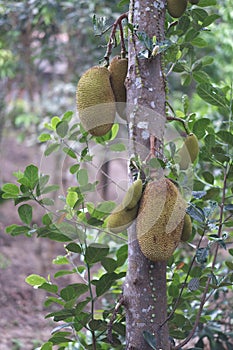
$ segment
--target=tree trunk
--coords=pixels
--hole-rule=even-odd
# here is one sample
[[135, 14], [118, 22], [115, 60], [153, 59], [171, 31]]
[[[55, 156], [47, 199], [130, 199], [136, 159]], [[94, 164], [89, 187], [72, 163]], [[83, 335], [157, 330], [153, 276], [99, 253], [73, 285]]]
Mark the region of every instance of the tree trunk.
[[[155, 336], [156, 349], [170, 350], [168, 328], [167, 323], [160, 327], [166, 318], [167, 312], [166, 285], [166, 262], [150, 262], [141, 252], [136, 237], [136, 227], [134, 223], [128, 231], [129, 237], [128, 270], [123, 293], [126, 312], [126, 350], [152, 350], [151, 346], [145, 341], [143, 334], [145, 330]], [[162, 144], [165, 124], [165, 84], [162, 70], [161, 55], [159, 54], [147, 59], [139, 58], [140, 54], [145, 48], [142, 42], [138, 40], [137, 36], [131, 33], [129, 40], [129, 67], [126, 85], [127, 89], [127, 99], [129, 122], [130, 157], [137, 155], [143, 160], [156, 156], [161, 158], [163, 154]], [[138, 25], [138, 32], [144, 32], [152, 39], [154, 35], [160, 43], [164, 38], [165, 0], [130, 0], [129, 21], [134, 26]]]

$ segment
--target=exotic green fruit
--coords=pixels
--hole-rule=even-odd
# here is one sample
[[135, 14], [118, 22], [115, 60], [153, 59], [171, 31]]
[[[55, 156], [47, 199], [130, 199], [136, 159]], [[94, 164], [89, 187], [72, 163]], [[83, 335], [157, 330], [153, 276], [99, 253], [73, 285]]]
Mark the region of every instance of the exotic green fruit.
[[86, 131], [87, 131], [94, 136], [102, 136], [106, 134], [111, 128], [115, 118], [115, 114], [116, 110], [115, 105], [115, 98], [111, 87], [110, 80], [110, 73], [106, 67], [102, 67], [94, 66], [85, 72], [80, 79], [78, 83], [76, 96], [77, 98], [77, 105], [80, 119], [82, 124]]
[[125, 209], [121, 203], [120, 205], [116, 207], [107, 219], [107, 227], [111, 232], [115, 233], [119, 233], [123, 231], [129, 227], [133, 222], [135, 219], [137, 215], [138, 209], [138, 205], [137, 205], [133, 208], [129, 210], [125, 210]]
[[184, 217], [184, 223], [182, 232], [181, 237], [181, 241], [185, 242], [188, 241], [191, 236], [192, 232], [192, 222], [190, 216], [186, 213]]
[[190, 163], [194, 163], [199, 153], [199, 149], [198, 140], [196, 136], [192, 133], [187, 136], [183, 145], [177, 154], [179, 159], [178, 160], [180, 167], [181, 170], [186, 170], [190, 164]]
[[146, 257], [152, 261], [161, 261], [168, 260], [172, 255], [174, 251], [179, 244], [183, 227], [183, 221], [187, 204], [185, 202], [176, 186], [168, 179], [164, 178], [148, 183], [143, 193], [140, 203], [136, 226], [137, 238], [142, 252]]
[[127, 210], [133, 209], [136, 206], [140, 199], [142, 195], [142, 190], [143, 188], [142, 181], [143, 180], [139, 179], [135, 181], [128, 190], [126, 194], [123, 199], [122, 203], [123, 207]]
[[111, 76], [110, 74], [110, 79], [113, 92], [115, 97], [116, 102], [116, 108], [119, 115], [122, 119], [127, 120], [125, 108], [126, 108], [126, 89], [124, 83], [126, 78], [128, 67], [128, 59], [126, 58], [122, 58], [118, 56], [115, 56], [110, 63], [109, 69]]
[[187, 7], [187, 0], [167, 0], [167, 9], [169, 13], [172, 17], [177, 18], [181, 17], [185, 11]]

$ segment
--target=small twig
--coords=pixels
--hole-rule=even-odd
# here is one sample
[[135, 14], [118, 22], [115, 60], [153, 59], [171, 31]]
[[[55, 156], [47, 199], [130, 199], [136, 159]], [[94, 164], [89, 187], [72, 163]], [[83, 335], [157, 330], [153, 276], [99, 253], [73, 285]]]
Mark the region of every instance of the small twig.
[[166, 77], [168, 77], [171, 73], [176, 63], [173, 63], [170, 68], [166, 74]]
[[177, 121], [183, 124], [183, 126], [187, 134], [189, 134], [189, 131], [186, 124], [184, 120], [178, 117], [172, 116], [166, 116], [166, 119], [170, 121]]
[[[187, 273], [187, 274], [180, 290], [180, 292], [178, 298], [177, 298], [173, 308], [172, 310], [165, 320], [160, 326], [160, 328], [164, 326], [163, 325], [171, 319], [175, 312], [177, 308], [184, 290], [185, 286], [186, 288], [187, 281], [196, 258], [196, 252], [195, 255], [193, 257], [188, 270]], [[205, 230], [204, 229], [202, 236], [201, 236], [197, 245], [196, 250], [199, 249], [200, 245], [205, 234]]]
[[126, 56], [126, 50], [124, 38], [124, 35], [122, 23], [121, 21], [119, 24], [120, 35], [121, 41], [121, 58], [125, 58]]
[[124, 303], [124, 298], [122, 293], [116, 305], [110, 320], [108, 326], [107, 334], [107, 338], [110, 344], [113, 344], [112, 332], [113, 324], [116, 318], [118, 312], [120, 308]]
[[118, 19], [114, 22], [112, 26], [112, 30], [110, 36], [107, 46], [107, 48], [106, 52], [104, 56], [104, 59], [108, 62], [109, 62], [109, 58], [112, 52], [112, 47], [114, 40], [116, 32], [117, 26], [120, 25], [123, 19], [127, 19], [128, 17], [128, 12], [125, 13], [118, 17]]
[[[201, 300], [198, 313], [197, 314], [195, 322], [191, 332], [190, 333], [187, 338], [183, 340], [180, 344], [175, 347], [174, 350], [177, 350], [181, 348], [189, 342], [192, 338], [195, 333], [197, 327], [199, 323], [202, 312], [205, 304], [208, 299], [207, 295], [209, 287], [211, 280], [212, 277], [210, 276], [207, 281]], [[222, 193], [222, 199], [220, 209], [220, 222], [218, 230], [218, 237], [221, 237], [222, 233], [223, 222], [224, 208], [226, 192], [227, 184], [227, 168], [225, 168], [225, 169]], [[216, 246], [216, 247], [214, 256], [212, 264], [212, 270], [213, 272], [216, 262], [218, 253], [219, 245]]]

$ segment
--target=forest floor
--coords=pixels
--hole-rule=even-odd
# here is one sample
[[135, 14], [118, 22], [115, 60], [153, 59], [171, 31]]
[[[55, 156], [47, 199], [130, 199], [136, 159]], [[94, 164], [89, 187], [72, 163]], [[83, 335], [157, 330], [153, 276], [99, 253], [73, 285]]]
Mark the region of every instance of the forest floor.
[[[5, 228], [9, 225], [16, 223], [20, 223], [18, 216], [17, 209], [12, 202], [8, 200], [0, 203], [0, 316], [0, 327], [1, 331], [0, 340], [0, 350], [33, 350], [49, 339], [51, 330], [55, 327], [50, 319], [44, 319], [45, 315], [51, 311], [44, 307], [44, 303], [46, 296], [45, 292], [41, 290], [36, 290], [25, 282], [25, 278], [32, 273], [41, 275], [46, 278], [49, 274], [53, 274], [56, 270], [56, 266], [52, 265], [52, 261], [58, 254], [64, 254], [64, 249], [60, 244], [23, 236], [11, 237], [5, 233]], [[14, 182], [13, 172], [19, 170], [23, 171], [25, 167], [31, 163], [38, 165], [42, 153], [37, 145], [33, 145], [26, 147], [22, 143], [18, 143], [13, 135], [3, 138], [1, 145], [1, 166], [0, 183], [1, 185], [7, 182]]]

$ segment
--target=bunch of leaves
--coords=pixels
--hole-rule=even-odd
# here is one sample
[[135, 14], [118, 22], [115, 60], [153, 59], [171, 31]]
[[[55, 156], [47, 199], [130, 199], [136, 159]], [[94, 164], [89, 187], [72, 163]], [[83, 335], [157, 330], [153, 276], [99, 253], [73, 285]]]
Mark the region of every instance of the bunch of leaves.
[[[87, 200], [87, 195], [95, 191], [98, 181], [90, 183], [87, 170], [81, 165], [87, 162], [93, 165], [93, 157], [90, 153], [89, 148], [93, 138], [84, 131], [79, 123], [72, 122], [73, 112], [68, 111], [61, 118], [53, 117], [50, 123], [45, 123], [45, 132], [40, 135], [39, 140], [47, 145], [44, 152], [46, 157], [61, 149], [68, 158], [73, 162], [69, 169], [76, 182], [76, 186], [68, 187], [66, 196], [60, 196], [63, 208], [57, 211], [54, 201], [51, 197], [54, 192], [59, 196], [60, 186], [49, 183], [50, 175], [41, 174], [37, 166], [33, 164], [28, 165], [24, 170], [14, 173], [17, 183], [5, 183], [2, 188], [4, 199], [13, 199], [18, 209], [18, 214], [23, 224], [12, 224], [6, 228], [6, 232], [13, 236], [23, 234], [29, 237], [33, 235], [59, 242], [64, 245], [64, 256], [59, 255], [52, 262], [58, 266], [63, 266], [51, 277], [46, 277], [33, 274], [26, 278], [26, 282], [34, 287], [45, 290], [47, 294], [45, 305], [56, 309], [45, 317], [51, 318], [59, 324], [52, 330], [52, 336], [42, 349], [50, 349], [57, 344], [61, 350], [76, 343], [75, 348], [86, 349], [109, 349], [114, 348], [123, 350], [125, 328], [123, 311], [120, 307], [116, 314], [114, 306], [121, 294], [122, 282], [126, 273], [127, 245], [123, 234], [121, 239], [110, 234], [106, 229], [105, 219], [115, 206], [115, 202], [105, 201], [95, 204]], [[119, 152], [125, 149], [121, 143], [113, 143], [119, 129], [117, 125], [106, 136], [95, 138], [95, 141], [104, 147], [110, 147]], [[42, 217], [40, 225], [34, 223], [33, 216], [35, 205], [42, 207], [45, 212]], [[78, 283], [70, 283], [61, 289], [57, 281], [64, 276], [74, 275]], [[111, 332], [111, 345], [109, 345], [108, 332]]]

